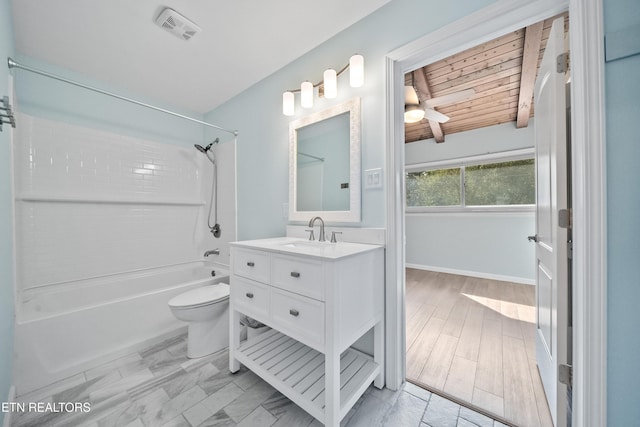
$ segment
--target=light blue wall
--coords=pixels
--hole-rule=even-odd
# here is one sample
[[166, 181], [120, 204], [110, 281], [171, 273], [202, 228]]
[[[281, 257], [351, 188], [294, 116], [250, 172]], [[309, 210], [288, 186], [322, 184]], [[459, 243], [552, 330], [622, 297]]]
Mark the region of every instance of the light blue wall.
[[[605, 67], [607, 185], [608, 279], [607, 303], [608, 315], [608, 347], [607, 351], [608, 365], [608, 426], [624, 426], [637, 425], [640, 418], [640, 376], [637, 366], [640, 356], [640, 339], [637, 332], [640, 321], [640, 204], [640, 194], [638, 172], [640, 161], [640, 139], [638, 135], [638, 122], [640, 118], [640, 55], [607, 63]], [[640, 23], [640, 5], [638, 0], [604, 0], [604, 33], [616, 32]]]
[[[238, 151], [238, 238], [245, 239], [285, 235], [286, 218], [283, 214], [283, 204], [288, 202], [288, 124], [290, 120], [315, 112], [357, 96], [362, 99], [362, 170], [385, 167], [384, 129], [385, 115], [385, 67], [384, 56], [392, 50], [489, 4], [492, 0], [467, 0], [452, 2], [429, 0], [394, 0], [385, 6], [229, 101], [206, 116], [211, 121], [239, 130]], [[282, 115], [282, 94], [285, 90], [297, 88], [304, 80], [319, 81], [325, 68], [341, 68], [355, 52], [365, 57], [365, 84], [363, 88], [352, 89], [348, 87], [348, 75], [339, 77], [338, 99], [329, 100], [315, 98], [314, 108], [302, 111], [296, 95], [296, 116], [292, 118]], [[385, 227], [385, 192], [380, 190], [365, 190], [362, 195], [362, 227]], [[254, 215], [259, 207], [260, 215]]]
[[[0, 134], [0, 401], [6, 401], [12, 381], [13, 335], [14, 324], [13, 289], [13, 246], [12, 213], [11, 162], [10, 125], [4, 125], [3, 130]], [[9, 73], [4, 61], [6, 57], [14, 54], [14, 44], [10, 6], [9, 0], [0, 0], [0, 97], [8, 95], [8, 83]], [[0, 424], [4, 416], [0, 411]]]
[[[465, 213], [407, 213], [406, 218], [406, 262], [412, 266], [477, 275], [483, 277], [492, 277], [528, 283], [534, 281], [534, 263], [535, 247], [527, 242], [526, 236], [535, 234], [535, 217], [533, 212], [469, 212]], [[410, 165], [501, 152], [534, 147], [533, 120], [527, 128], [516, 129], [513, 122], [445, 136], [447, 141], [439, 144], [432, 139], [405, 144], [405, 164]]]
[[534, 120], [532, 119], [526, 128], [517, 129], [513, 123], [508, 123], [487, 127], [465, 132], [446, 135], [445, 143], [436, 143], [434, 139], [424, 140], [405, 144], [405, 164], [409, 165], [444, 160], [455, 159], [463, 157], [497, 153], [534, 147]]
[[[204, 131], [202, 125], [97, 93], [22, 70], [14, 70], [18, 109], [24, 113], [39, 117], [43, 117], [88, 127], [175, 145], [200, 144], [203, 140]], [[159, 102], [67, 69], [18, 54], [16, 60], [21, 63], [77, 82], [128, 97], [198, 119], [202, 119], [202, 115]]]
[[406, 261], [409, 266], [474, 276], [532, 284], [534, 279], [535, 252], [532, 244], [527, 242], [526, 236], [535, 234], [535, 217], [533, 212], [507, 213], [499, 213], [478, 212], [476, 213], [462, 213], [406, 214]]

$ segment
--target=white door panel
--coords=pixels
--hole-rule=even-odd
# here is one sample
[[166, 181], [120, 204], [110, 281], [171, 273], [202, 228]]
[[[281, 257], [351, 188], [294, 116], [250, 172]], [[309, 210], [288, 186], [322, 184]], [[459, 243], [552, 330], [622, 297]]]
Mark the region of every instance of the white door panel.
[[[542, 343], [548, 346], [552, 346], [552, 312], [550, 308], [552, 303], [552, 292], [553, 286], [551, 274], [546, 270], [542, 264], [538, 264], [538, 274], [537, 278], [538, 294], [537, 326], [542, 339]], [[547, 348], [547, 352], [551, 353], [552, 349]]]
[[536, 244], [536, 302], [537, 308], [536, 359], [553, 420], [556, 426], [566, 426], [566, 388], [558, 382], [558, 365], [566, 363], [567, 356], [568, 276], [567, 243], [567, 230], [558, 226], [558, 210], [567, 208], [566, 133], [565, 74], [557, 71], [557, 59], [564, 51], [564, 19], [560, 18], [554, 21], [537, 77], [535, 89], [535, 118], [537, 201], [536, 230], [538, 238]]

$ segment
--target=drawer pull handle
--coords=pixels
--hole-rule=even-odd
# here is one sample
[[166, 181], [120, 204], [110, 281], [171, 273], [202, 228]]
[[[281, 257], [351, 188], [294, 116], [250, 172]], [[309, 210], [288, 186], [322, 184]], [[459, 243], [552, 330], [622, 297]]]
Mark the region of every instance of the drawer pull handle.
[[252, 298], [254, 297], [254, 294], [250, 292], [247, 292], [246, 295], [246, 297], [251, 299]]
[[299, 315], [299, 311], [295, 309], [290, 309], [289, 311], [290, 315], [291, 315], [295, 317], [297, 317]]
[[298, 272], [292, 272], [290, 273], [291, 277], [298, 278], [300, 277], [300, 273]]
[[247, 266], [252, 267], [256, 266], [255, 265], [255, 263], [250, 261], [251, 262], [247, 262]]

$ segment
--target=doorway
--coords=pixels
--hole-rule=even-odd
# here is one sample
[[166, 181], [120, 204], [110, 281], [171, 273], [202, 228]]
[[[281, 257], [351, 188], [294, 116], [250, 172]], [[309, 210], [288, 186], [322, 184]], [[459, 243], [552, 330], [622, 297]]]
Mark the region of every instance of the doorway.
[[[536, 179], [533, 95], [534, 84], [555, 18], [549, 18], [456, 53], [405, 74], [405, 185], [406, 267], [406, 376], [407, 380], [499, 419], [522, 426], [549, 426], [552, 422], [536, 361], [536, 333], [535, 248], [526, 238], [536, 231]], [[564, 21], [566, 30], [569, 17], [565, 14], [557, 25]], [[422, 121], [412, 114], [425, 111]]]
[[387, 228], [388, 232], [387, 251], [387, 375], [389, 388], [399, 388], [405, 376], [404, 279], [405, 252], [402, 238], [405, 234], [404, 211], [402, 206], [404, 154], [403, 149], [390, 142], [403, 139], [400, 109], [404, 102], [402, 90], [402, 76], [408, 71], [504, 33], [563, 12], [569, 8], [572, 16], [572, 57], [579, 65], [573, 77], [573, 105], [572, 118], [574, 149], [572, 155], [575, 211], [574, 216], [574, 277], [578, 286], [574, 295], [574, 359], [573, 375], [575, 380], [573, 406], [575, 423], [603, 423], [606, 418], [605, 402], [606, 378], [603, 349], [605, 345], [604, 277], [605, 253], [601, 243], [604, 237], [604, 208], [602, 202], [604, 193], [602, 84], [601, 7], [597, 0], [561, 2], [538, 0], [533, 2], [523, 1], [504, 2], [500, 1], [390, 53], [387, 58], [387, 73], [389, 108], [387, 112], [387, 181], [388, 187]]

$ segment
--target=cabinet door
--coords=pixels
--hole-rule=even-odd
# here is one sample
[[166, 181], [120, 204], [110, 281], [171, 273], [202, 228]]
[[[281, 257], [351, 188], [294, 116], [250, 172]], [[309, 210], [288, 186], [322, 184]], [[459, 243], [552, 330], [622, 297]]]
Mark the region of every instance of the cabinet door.
[[232, 304], [241, 312], [249, 316], [254, 317], [262, 322], [268, 322], [270, 309], [270, 290], [268, 286], [233, 275], [231, 279], [230, 291]]
[[324, 314], [325, 307], [324, 303], [308, 298], [288, 292], [272, 289], [271, 302], [271, 310], [272, 326], [303, 343], [312, 347], [321, 352], [324, 346], [325, 329]]
[[316, 299], [320, 301], [324, 301], [324, 291], [323, 264], [320, 260], [278, 255], [272, 255], [272, 285], [301, 295]]
[[239, 248], [232, 248], [231, 258], [232, 266], [232, 273], [244, 277], [264, 283], [268, 283], [270, 274], [270, 261], [269, 253], [261, 251], [257, 251]]

